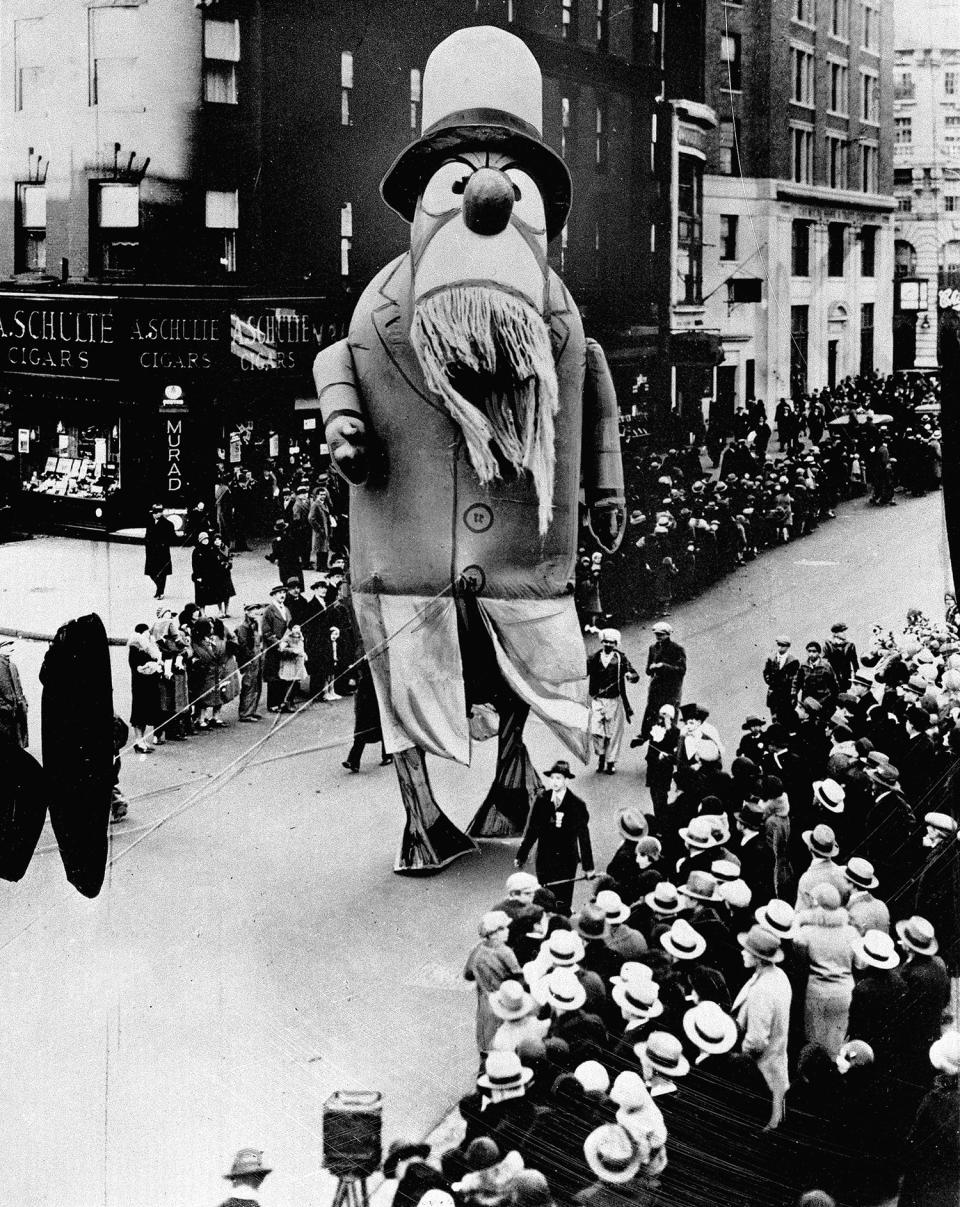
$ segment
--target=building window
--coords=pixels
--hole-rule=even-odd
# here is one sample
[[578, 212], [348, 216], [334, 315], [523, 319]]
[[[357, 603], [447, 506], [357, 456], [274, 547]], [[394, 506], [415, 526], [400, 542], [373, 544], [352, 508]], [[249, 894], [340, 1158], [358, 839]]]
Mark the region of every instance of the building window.
[[861, 242], [861, 277], [870, 278], [875, 277], [876, 247], [876, 237], [877, 227], [866, 225], [861, 228], [860, 236]]
[[204, 82], [204, 99], [207, 103], [224, 104], [237, 104], [237, 65], [240, 59], [240, 36], [239, 21], [214, 19], [205, 17], [203, 22]]
[[653, 69], [660, 69], [662, 62], [661, 23], [660, 10], [660, 0], [653, 0], [651, 7], [651, 44], [650, 59]]
[[422, 71], [413, 67], [410, 71], [410, 86], [409, 123], [411, 132], [415, 134], [419, 133], [422, 104]]
[[916, 251], [912, 244], [904, 240], [897, 239], [895, 243], [895, 278], [911, 277], [916, 275]]
[[738, 215], [720, 215], [720, 260], [737, 260]]
[[944, 135], [945, 141], [954, 142], [960, 140], [960, 115], [947, 115], [944, 122], [945, 126]]
[[816, 24], [816, 0], [794, 0], [794, 7], [793, 16], [795, 20], [812, 26]]
[[730, 90], [737, 91], [741, 90], [741, 44], [740, 35], [736, 33], [724, 33], [720, 39], [720, 61], [725, 65], [727, 86]]
[[797, 47], [791, 47], [792, 100], [797, 103], [812, 107], [814, 103], [814, 55], [811, 51]]
[[847, 115], [849, 106], [848, 95], [848, 64], [833, 61], [829, 63], [830, 79], [830, 100], [829, 107], [832, 112], [842, 115]]
[[861, 190], [866, 193], [877, 193], [879, 189], [878, 171], [879, 157], [879, 150], [876, 144], [862, 143], [861, 148]]
[[650, 171], [652, 175], [656, 170], [656, 164], [658, 133], [657, 115], [655, 111], [651, 116], [650, 149]]
[[791, 309], [790, 387], [792, 396], [796, 397], [807, 393], [807, 370], [809, 327], [809, 308], [805, 305], [793, 305]]
[[900, 144], [908, 144], [912, 143], [912, 117], [897, 117], [895, 120], [895, 143]]
[[573, 126], [573, 112], [571, 98], [567, 96], [561, 96], [561, 155], [565, 158], [568, 154], [574, 133]]
[[727, 175], [740, 174], [739, 153], [739, 131], [736, 125], [736, 119], [730, 120], [721, 120], [719, 132], [720, 136], [720, 173]]
[[688, 155], [680, 155], [678, 165], [678, 228], [677, 271], [682, 283], [681, 301], [688, 304], [699, 304], [702, 299], [702, 167], [699, 161]]
[[214, 247], [218, 254], [219, 265], [227, 273], [236, 273], [236, 240], [238, 225], [238, 194], [236, 190], [207, 190], [205, 194], [205, 228], [214, 233], [212, 237]]
[[846, 224], [831, 222], [828, 226], [828, 277], [843, 277], [845, 265], [845, 250]]
[[514, 21], [514, 5], [513, 0], [506, 0], [506, 17], [507, 23], [512, 24]]
[[832, 188], [843, 189], [848, 188], [848, 146], [845, 137], [828, 135], [826, 139], [827, 163], [827, 185]]
[[340, 217], [340, 274], [342, 278], [350, 278], [350, 256], [352, 248], [353, 233], [352, 214], [352, 202], [346, 202], [341, 206]]
[[44, 29], [42, 18], [16, 19], [13, 24], [14, 36], [14, 108], [16, 112], [35, 110], [42, 107], [45, 78], [44, 67], [44, 40], [42, 36]]
[[909, 99], [913, 99], [915, 95], [915, 91], [914, 78], [912, 72], [908, 70], [902, 70], [895, 73], [894, 80], [894, 100]]
[[879, 96], [878, 77], [874, 72], [861, 71], [861, 120], [875, 124], [879, 122]]
[[897, 211], [903, 213], [908, 213], [912, 212], [912, 198], [909, 196], [901, 196], [897, 198]]
[[849, 37], [850, 0], [831, 0], [830, 32], [835, 37], [846, 41]]
[[879, 50], [880, 29], [879, 16], [877, 8], [874, 3], [864, 2], [863, 7], [863, 48], [868, 50], [875, 51]]
[[874, 303], [862, 303], [861, 308], [860, 341], [860, 372], [861, 376], [872, 374], [874, 366]]
[[795, 219], [792, 223], [791, 238], [791, 271], [793, 276], [802, 277], [809, 277], [810, 233], [811, 223], [806, 220]]
[[45, 185], [30, 183], [20, 183], [16, 187], [15, 269], [16, 273], [41, 272], [46, 269], [46, 209], [47, 195]]
[[569, 238], [568, 231], [568, 226], [565, 225], [561, 231], [560, 244], [560, 265], [561, 273], [565, 272], [567, 262]]
[[958, 204], [958, 195], [954, 193], [949, 193], [944, 196], [944, 207], [946, 212], [956, 212], [960, 207]]
[[344, 51], [341, 55], [341, 126], [352, 126], [352, 95], [354, 75], [353, 70], [354, 65], [352, 52]]
[[939, 282], [939, 288], [960, 288], [960, 240], [951, 240], [942, 245], [938, 256]]
[[573, 40], [576, 36], [576, 0], [561, 0], [561, 35], [564, 40]]
[[944, 94], [948, 96], [955, 96], [957, 88], [957, 79], [958, 73], [954, 71], [946, 71], [943, 78]]
[[93, 182], [91, 186], [95, 193], [91, 210], [94, 220], [91, 254], [91, 272], [97, 275], [123, 276], [135, 273], [138, 267], [140, 244], [139, 185], [115, 182]]
[[791, 176], [793, 181], [798, 183], [811, 184], [813, 179], [813, 128], [791, 125]]
[[606, 173], [608, 164], [608, 112], [606, 98], [598, 101], [596, 108], [596, 134], [595, 157], [596, 172]]
[[90, 58], [88, 94], [89, 104], [103, 110], [129, 110], [143, 107], [139, 100], [140, 92], [136, 38], [138, 31], [138, 8], [129, 6], [121, 7], [91, 7], [88, 11], [88, 41]]
[[596, 39], [598, 51], [607, 51], [609, 43], [609, 16], [607, 0], [596, 0]]

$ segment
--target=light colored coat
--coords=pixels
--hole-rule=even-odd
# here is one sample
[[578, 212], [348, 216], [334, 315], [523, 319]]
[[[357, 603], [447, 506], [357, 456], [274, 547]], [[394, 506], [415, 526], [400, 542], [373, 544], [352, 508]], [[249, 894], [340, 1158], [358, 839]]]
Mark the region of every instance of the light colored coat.
[[868, 891], [854, 891], [846, 905], [850, 922], [862, 936], [870, 929], [877, 929], [888, 935], [890, 931], [890, 914], [887, 905]]
[[773, 965], [761, 965], [740, 991], [733, 1004], [732, 1011], [742, 1035], [741, 1051], [754, 1058], [776, 1102], [781, 1101], [789, 1088], [787, 1045], [792, 995], [790, 983], [782, 969]]

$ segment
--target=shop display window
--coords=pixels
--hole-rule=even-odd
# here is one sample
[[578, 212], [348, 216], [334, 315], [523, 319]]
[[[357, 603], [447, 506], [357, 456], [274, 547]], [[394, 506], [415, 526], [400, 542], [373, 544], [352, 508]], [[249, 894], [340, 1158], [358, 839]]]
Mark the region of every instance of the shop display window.
[[119, 425], [86, 425], [58, 422], [31, 430], [30, 452], [21, 459], [24, 469], [23, 488], [26, 492], [52, 496], [104, 500], [120, 489], [120, 442]]

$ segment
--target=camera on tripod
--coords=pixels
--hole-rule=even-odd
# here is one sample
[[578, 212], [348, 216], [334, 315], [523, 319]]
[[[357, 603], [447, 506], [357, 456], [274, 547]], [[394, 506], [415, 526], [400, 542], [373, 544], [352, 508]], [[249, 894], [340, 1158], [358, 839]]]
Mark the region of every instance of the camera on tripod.
[[323, 1167], [339, 1179], [332, 1207], [367, 1207], [368, 1199], [366, 1179], [380, 1168], [382, 1159], [382, 1094], [375, 1091], [340, 1091], [331, 1095], [323, 1105]]

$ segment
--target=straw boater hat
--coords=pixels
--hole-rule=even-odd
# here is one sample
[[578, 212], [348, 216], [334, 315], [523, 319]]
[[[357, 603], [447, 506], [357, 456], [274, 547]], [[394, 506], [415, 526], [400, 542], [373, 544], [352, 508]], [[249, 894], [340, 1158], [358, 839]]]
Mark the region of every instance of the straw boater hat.
[[703, 1053], [724, 1053], [731, 1050], [737, 1042], [738, 1034], [736, 1023], [719, 1005], [711, 1001], [705, 1000], [697, 1004], [685, 1013], [683, 1019], [683, 1027], [687, 1036]]
[[647, 1020], [662, 1015], [664, 1007], [659, 998], [659, 987], [653, 980], [637, 977], [632, 979], [621, 978], [620, 983], [614, 986], [611, 997], [625, 1018]]
[[620, 631], [614, 628], [603, 628], [599, 634], [599, 639], [602, 644], [612, 644], [619, 647], [621, 640], [621, 635]]
[[879, 883], [872, 864], [868, 860], [858, 857], [850, 858], [843, 870], [845, 878], [857, 889], [866, 891], [877, 887]]
[[771, 932], [760, 925], [754, 925], [746, 932], [738, 935], [738, 941], [743, 948], [761, 962], [772, 964], [782, 962], [784, 958], [779, 939]]
[[931, 956], [936, 954], [939, 948], [934, 928], [930, 922], [924, 918], [915, 915], [908, 919], [896, 922], [894, 926], [903, 947], [916, 954]]
[[716, 878], [709, 872], [695, 870], [690, 872], [686, 884], [679, 888], [679, 893], [692, 900], [704, 902], [713, 902], [722, 900], [717, 888]]
[[689, 1063], [683, 1055], [681, 1041], [668, 1032], [655, 1031], [648, 1036], [646, 1042], [635, 1045], [635, 1053], [640, 1056], [638, 1049], [642, 1049], [646, 1059], [654, 1070], [667, 1077], [683, 1077], [689, 1072]]
[[653, 972], [650, 966], [636, 961], [627, 961], [622, 964], [619, 973], [609, 978], [611, 984], [618, 985], [628, 982], [632, 983], [640, 981], [653, 981]]
[[757, 923], [778, 939], [792, 938], [796, 930], [794, 909], [788, 902], [774, 897], [767, 904], [756, 909], [755, 916]]
[[695, 816], [686, 827], [681, 827], [678, 832], [681, 839], [686, 845], [697, 849], [706, 850], [721, 844], [715, 836], [709, 819], [703, 816]]
[[642, 1157], [640, 1149], [626, 1130], [618, 1124], [603, 1124], [588, 1135], [583, 1145], [584, 1155], [589, 1167], [601, 1182], [618, 1184], [630, 1182], [641, 1169]]
[[607, 925], [613, 925], [621, 923], [629, 918], [631, 911], [629, 906], [625, 905], [618, 893], [611, 890], [604, 890], [597, 894], [595, 905], [603, 912]]
[[629, 841], [637, 841], [648, 835], [648, 825], [645, 817], [639, 811], [629, 808], [620, 811], [617, 816], [618, 827], [622, 836]]
[[537, 1007], [535, 1001], [523, 988], [519, 982], [512, 980], [503, 981], [497, 991], [488, 994], [490, 1009], [498, 1017], [505, 1020], [518, 1020], [535, 1012]]
[[494, 1090], [509, 1090], [521, 1088], [532, 1080], [533, 1074], [531, 1070], [522, 1066], [518, 1055], [512, 1051], [492, 1051], [487, 1055], [484, 1067], [484, 1073], [478, 1078], [476, 1083], [480, 1088]]
[[580, 1083], [585, 1090], [605, 1094], [610, 1087], [610, 1077], [608, 1071], [597, 1061], [589, 1060], [581, 1063], [575, 1068], [573, 1075]]
[[868, 929], [854, 948], [860, 963], [880, 969], [892, 969], [897, 967], [901, 960], [895, 949], [893, 940], [889, 935], [877, 929]]
[[843, 812], [845, 800], [845, 791], [841, 785], [831, 778], [813, 782], [814, 797], [824, 808], [833, 813], [839, 814]]
[[659, 937], [659, 941], [666, 951], [678, 959], [690, 960], [695, 959], [702, 955], [706, 948], [706, 940], [684, 919], [680, 918], [675, 920], [668, 931], [663, 932]]
[[659, 621], [651, 626], [653, 632], [656, 633], [661, 632], [669, 635], [674, 631], [671, 624], [665, 621]]
[[940, 812], [930, 812], [924, 815], [924, 819], [925, 825], [937, 830], [948, 837], [956, 836], [958, 832], [958, 824], [956, 820], [947, 814]]
[[735, 857], [725, 858], [714, 861], [711, 865], [711, 873], [718, 883], [729, 883], [740, 879], [740, 864]]
[[669, 916], [677, 914], [688, 908], [687, 903], [681, 899], [675, 886], [668, 881], [661, 881], [651, 892], [645, 895], [644, 900], [645, 904], [655, 913], [662, 916]]
[[802, 840], [814, 856], [820, 858], [832, 858], [839, 853], [839, 848], [836, 842], [834, 831], [827, 825], [817, 825], [814, 829], [802, 832]]
[[616, 1078], [610, 1090], [610, 1098], [619, 1107], [627, 1111], [632, 1111], [648, 1107], [652, 1101], [649, 1091], [639, 1074], [632, 1070], [623, 1070]]
[[554, 967], [571, 967], [580, 963], [584, 957], [585, 951], [582, 939], [572, 931], [560, 929], [553, 932], [541, 946], [541, 953], [545, 954]]
[[560, 1013], [573, 1012], [580, 1009], [586, 1001], [586, 991], [574, 972], [566, 968], [558, 968], [549, 973], [544, 980], [542, 988], [545, 992], [545, 1002]]
[[518, 37], [489, 25], [460, 29], [441, 42], [428, 57], [422, 80], [422, 135], [400, 153], [380, 183], [384, 202], [409, 222], [413, 219], [420, 192], [439, 163], [467, 145], [505, 152], [536, 179], [545, 203], [548, 240], [563, 229], [570, 206], [571, 180], [563, 159], [542, 140], [542, 75], [534, 55]]

